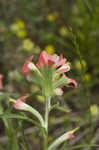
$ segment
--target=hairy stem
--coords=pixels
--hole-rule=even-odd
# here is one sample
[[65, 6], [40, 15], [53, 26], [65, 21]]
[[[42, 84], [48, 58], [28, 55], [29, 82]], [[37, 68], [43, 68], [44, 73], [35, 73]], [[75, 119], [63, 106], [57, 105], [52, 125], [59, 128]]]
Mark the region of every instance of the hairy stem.
[[48, 140], [48, 123], [49, 115], [50, 107], [50, 103], [51, 97], [49, 97], [45, 99], [45, 123], [46, 135], [44, 137], [44, 150], [47, 150]]

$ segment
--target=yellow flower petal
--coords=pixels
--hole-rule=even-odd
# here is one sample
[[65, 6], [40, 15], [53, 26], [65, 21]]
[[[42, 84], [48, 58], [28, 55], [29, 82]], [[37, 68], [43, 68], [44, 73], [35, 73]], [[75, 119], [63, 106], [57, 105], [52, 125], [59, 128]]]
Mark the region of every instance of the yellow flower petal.
[[67, 36], [69, 32], [68, 31], [66, 27], [64, 26], [60, 28], [59, 32], [61, 36]]
[[17, 20], [16, 23], [19, 29], [23, 29], [25, 26], [25, 25], [24, 21], [20, 20]]
[[19, 28], [16, 23], [10, 25], [10, 30], [14, 32], [16, 32], [20, 29]]
[[42, 103], [44, 103], [44, 96], [38, 95], [37, 96], [37, 100]]
[[47, 45], [45, 48], [46, 52], [50, 54], [54, 54], [55, 50], [54, 46], [52, 45]]
[[47, 19], [49, 22], [53, 22], [56, 18], [56, 17], [55, 13], [50, 13], [49, 15], [48, 13]]
[[31, 41], [32, 40], [28, 38], [24, 40], [22, 44], [23, 49], [27, 51], [31, 51], [34, 47], [34, 43]]
[[94, 104], [90, 106], [90, 112], [92, 116], [97, 116], [99, 113], [99, 107], [95, 104]]
[[26, 30], [20, 30], [16, 33], [19, 38], [23, 38], [27, 36], [27, 34]]
[[91, 79], [91, 75], [88, 73], [86, 73], [84, 77], [84, 81], [87, 82], [89, 82]]
[[[83, 62], [78, 61], [77, 60], [75, 65], [76, 67], [79, 71], [82, 70], [82, 67], [85, 68], [87, 67], [86, 61], [84, 60], [81, 61]], [[81, 65], [81, 63], [82, 63], [82, 64]]]

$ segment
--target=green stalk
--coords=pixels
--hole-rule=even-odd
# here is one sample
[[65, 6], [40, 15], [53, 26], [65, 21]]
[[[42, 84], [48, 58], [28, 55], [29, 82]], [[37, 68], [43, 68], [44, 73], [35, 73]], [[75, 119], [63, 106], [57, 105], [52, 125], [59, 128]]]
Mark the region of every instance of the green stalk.
[[18, 141], [16, 137], [16, 131], [15, 131], [11, 120], [6, 120], [8, 119], [3, 118], [3, 121], [5, 126], [6, 132], [8, 136], [10, 143], [11, 148], [10, 146], [11, 150], [14, 150], [12, 149], [17, 150], [19, 149], [18, 145]]
[[44, 137], [44, 150], [47, 150], [48, 140], [48, 123], [49, 115], [50, 107], [50, 103], [51, 97], [49, 97], [45, 99], [45, 123], [46, 135]]

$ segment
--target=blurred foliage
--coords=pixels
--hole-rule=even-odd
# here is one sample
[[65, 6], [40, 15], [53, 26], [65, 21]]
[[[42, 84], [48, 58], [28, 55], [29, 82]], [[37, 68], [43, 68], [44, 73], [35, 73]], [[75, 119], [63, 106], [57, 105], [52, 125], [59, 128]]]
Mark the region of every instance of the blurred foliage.
[[[99, 41], [98, 43], [99, 35], [99, 0], [56, 0], [52, 1], [44, 0], [40, 1], [40, 0], [0, 0], [0, 70], [0, 74], [4, 75], [3, 81], [4, 85], [4, 89], [0, 95], [0, 99], [3, 100], [8, 101], [9, 92], [14, 98], [16, 98], [24, 93], [30, 93], [30, 97], [28, 103], [36, 107], [40, 112], [44, 112], [43, 108], [41, 107], [44, 100], [40, 92], [40, 88], [36, 85], [28, 81], [21, 73], [21, 69], [24, 62], [30, 55], [35, 55], [34, 60], [35, 63], [41, 51], [41, 50], [45, 49], [48, 53], [53, 54], [55, 53], [62, 54], [67, 58], [67, 61], [71, 62], [71, 70], [69, 73], [71, 77], [75, 78], [78, 82], [79, 88], [75, 90], [68, 89], [64, 89], [64, 94], [63, 98], [57, 97], [54, 98], [53, 103], [57, 103], [57, 99], [60, 104], [68, 105], [76, 115], [70, 114], [63, 116], [63, 114], [55, 111], [51, 114], [50, 123], [54, 124], [55, 120], [58, 120], [54, 118], [60, 117], [57, 122], [62, 122], [64, 125], [58, 125], [50, 127], [50, 131], [49, 142], [53, 141], [52, 132], [56, 129], [58, 130], [54, 134], [54, 136], [59, 136], [60, 132], [62, 133], [64, 129], [68, 130], [84, 123], [84, 127], [81, 127], [81, 134], [86, 128], [90, 128], [90, 135], [86, 135], [85, 138], [75, 143], [77, 144], [82, 143], [90, 143], [95, 133], [97, 126], [97, 124], [92, 123], [93, 116], [96, 117], [98, 113], [98, 100], [99, 96], [98, 92], [99, 88]], [[37, 139], [37, 135], [31, 135], [30, 142], [31, 143], [31, 139], [35, 136], [34, 145], [34, 149], [38, 144], [40, 140]], [[9, 110], [9, 101], [6, 105], [4, 101], [3, 102], [5, 112], [7, 106]], [[24, 127], [25, 129], [31, 126], [26, 124]], [[0, 148], [2, 150], [5, 146], [3, 143]], [[4, 128], [1, 123], [0, 128]], [[66, 150], [63, 146], [62, 150]], [[0, 107], [2, 111], [2, 106], [0, 106]], [[14, 95], [11, 93], [16, 93]], [[87, 122], [89, 118], [89, 123]], [[4, 134], [2, 132], [2, 137]], [[94, 105], [92, 104], [97, 103]]]

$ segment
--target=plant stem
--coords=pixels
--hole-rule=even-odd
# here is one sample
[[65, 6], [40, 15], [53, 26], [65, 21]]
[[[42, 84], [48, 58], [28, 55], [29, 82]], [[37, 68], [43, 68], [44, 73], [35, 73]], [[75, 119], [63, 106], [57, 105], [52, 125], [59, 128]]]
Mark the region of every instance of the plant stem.
[[47, 137], [49, 136], [45, 135], [44, 138], [44, 150], [47, 150], [47, 142], [48, 144]]
[[45, 99], [45, 123], [46, 135], [44, 137], [44, 150], [47, 150], [48, 138], [48, 123], [49, 115], [50, 107], [50, 103], [51, 97], [49, 97]]

